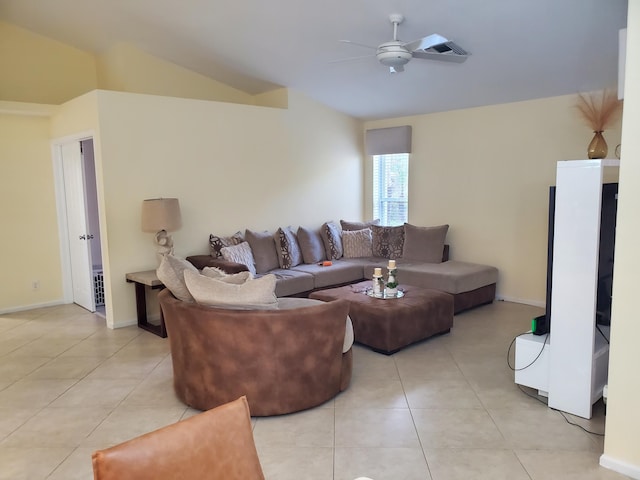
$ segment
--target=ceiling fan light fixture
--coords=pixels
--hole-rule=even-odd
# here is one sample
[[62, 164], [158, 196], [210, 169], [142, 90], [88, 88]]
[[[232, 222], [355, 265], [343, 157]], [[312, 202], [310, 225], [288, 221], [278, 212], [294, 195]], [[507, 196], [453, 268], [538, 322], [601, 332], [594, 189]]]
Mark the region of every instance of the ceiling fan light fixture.
[[402, 66], [408, 63], [413, 55], [398, 42], [389, 42], [381, 45], [377, 50], [376, 57], [379, 62], [385, 66], [394, 67]]

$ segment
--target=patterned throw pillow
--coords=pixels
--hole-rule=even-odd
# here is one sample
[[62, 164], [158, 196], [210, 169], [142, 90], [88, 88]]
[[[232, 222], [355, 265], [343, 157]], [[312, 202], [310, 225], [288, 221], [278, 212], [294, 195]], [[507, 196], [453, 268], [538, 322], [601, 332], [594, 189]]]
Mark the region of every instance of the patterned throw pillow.
[[248, 242], [243, 242], [236, 245], [222, 248], [221, 253], [223, 258], [228, 261], [238, 263], [245, 265], [252, 274], [256, 276], [256, 272], [254, 260], [252, 252]]
[[291, 227], [284, 228], [278, 228], [274, 235], [279, 262], [281, 269], [289, 269], [295, 266], [299, 265], [303, 262], [302, 253], [295, 233]]
[[231, 236], [227, 237], [222, 237], [211, 234], [209, 238], [210, 252], [211, 256], [215, 257], [222, 258], [221, 249], [225, 247], [236, 245], [243, 242], [244, 240], [242, 233], [239, 231]]
[[373, 256], [391, 259], [397, 259], [402, 257], [404, 241], [404, 225], [401, 226], [387, 227], [371, 225], [373, 241]]
[[341, 226], [343, 231], [352, 231], [361, 230], [366, 228], [370, 228], [373, 225], [380, 225], [380, 219], [376, 219], [368, 222], [352, 222], [341, 220], [340, 221]]
[[334, 222], [327, 222], [322, 225], [321, 230], [321, 234], [325, 248], [327, 259], [331, 260], [341, 258], [343, 255], [343, 249], [340, 229]]
[[372, 231], [367, 227], [366, 229], [351, 231], [342, 231], [342, 240], [344, 251], [344, 257], [348, 258], [369, 257], [373, 256], [372, 243]]

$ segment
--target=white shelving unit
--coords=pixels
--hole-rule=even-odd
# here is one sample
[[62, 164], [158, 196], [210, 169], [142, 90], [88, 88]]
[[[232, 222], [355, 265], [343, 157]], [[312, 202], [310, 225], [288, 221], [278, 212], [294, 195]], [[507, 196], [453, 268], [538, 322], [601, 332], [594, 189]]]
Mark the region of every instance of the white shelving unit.
[[[607, 381], [609, 347], [606, 340], [596, 329], [596, 311], [602, 192], [605, 169], [619, 166], [619, 160], [577, 160], [558, 162], [556, 184], [551, 308], [551, 328], [550, 337], [540, 362], [531, 373], [516, 372], [516, 383], [547, 391], [550, 407], [585, 418], [591, 418], [593, 404], [602, 396], [603, 388]], [[516, 346], [516, 367], [526, 365], [532, 350], [542, 348], [542, 340], [523, 338]], [[607, 338], [608, 331], [601, 327]]]

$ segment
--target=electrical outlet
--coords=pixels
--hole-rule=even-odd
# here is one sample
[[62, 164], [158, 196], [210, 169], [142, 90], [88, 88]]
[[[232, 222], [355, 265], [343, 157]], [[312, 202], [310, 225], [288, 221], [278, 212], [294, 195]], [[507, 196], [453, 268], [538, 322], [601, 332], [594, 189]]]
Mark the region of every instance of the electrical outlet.
[[38, 290], [40, 287], [40, 281], [38, 280], [34, 280], [32, 283], [32, 289], [34, 290]]

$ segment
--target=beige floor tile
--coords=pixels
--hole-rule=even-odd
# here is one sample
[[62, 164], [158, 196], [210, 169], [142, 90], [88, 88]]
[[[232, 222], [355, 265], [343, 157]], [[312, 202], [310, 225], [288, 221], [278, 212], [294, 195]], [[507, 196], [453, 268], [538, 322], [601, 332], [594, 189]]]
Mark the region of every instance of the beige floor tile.
[[158, 408], [140, 407], [118, 407], [88, 436], [82, 446], [95, 447], [101, 449], [106, 448], [179, 421], [187, 407]]
[[29, 357], [14, 357], [12, 353], [11, 354], [0, 357], [0, 380], [8, 381], [15, 381], [25, 377], [53, 359], [50, 357], [43, 357], [39, 356]]
[[48, 361], [48, 362], [29, 374], [26, 378], [31, 379], [82, 379], [97, 367], [101, 363], [101, 359], [94, 357], [59, 357]]
[[421, 448], [348, 448], [336, 447], [335, 456], [335, 480], [351, 480], [363, 476], [378, 480], [431, 480], [428, 466]]
[[311, 410], [285, 415], [273, 417], [263, 417], [257, 418], [253, 432], [256, 444], [271, 447], [281, 446], [302, 447], [333, 447], [334, 441], [334, 409], [312, 409]]
[[61, 463], [71, 454], [74, 448], [49, 448], [31, 447], [27, 448], [9, 447], [0, 446], [0, 480], [35, 480], [44, 479]]
[[365, 405], [370, 408], [408, 408], [406, 398], [401, 383], [399, 379], [391, 380], [372, 378], [371, 377], [359, 378], [354, 377], [348, 389], [342, 392], [339, 396], [335, 398], [335, 408], [357, 408]]
[[2, 407], [0, 410], [0, 442], [6, 437], [40, 411], [40, 407], [30, 408], [16, 408]]
[[380, 380], [397, 380], [398, 376], [397, 368], [393, 357], [385, 355], [375, 352], [368, 348], [358, 345], [354, 345], [353, 350], [354, 357], [353, 368], [353, 377], [358, 379], [365, 378], [372, 378]]
[[77, 447], [47, 478], [47, 480], [93, 480], [93, 470], [91, 456], [95, 449], [91, 447]]
[[506, 447], [505, 440], [487, 412], [482, 409], [412, 409], [412, 414], [423, 448], [494, 448], [501, 449]]
[[64, 408], [45, 408], [33, 416], [11, 434], [2, 442], [2, 446], [17, 447], [75, 447], [81, 444], [88, 436], [107, 416], [111, 410], [107, 408], [88, 407]]
[[159, 363], [163, 357], [154, 356], [147, 358], [142, 357], [136, 358], [130, 358], [119, 356], [117, 354], [103, 362], [88, 375], [86, 379], [143, 379], [147, 377]]
[[50, 405], [53, 407], [77, 407], [85, 405], [108, 407], [114, 408], [142, 381], [138, 379], [85, 379], [79, 381], [71, 388], [58, 398]]
[[449, 408], [453, 409], [462, 408], [482, 408], [482, 405], [476, 394], [469, 384], [465, 379], [418, 379], [412, 377], [402, 381], [408, 403], [411, 408], [421, 408], [432, 409]]
[[124, 347], [119, 341], [110, 341], [98, 338], [92, 336], [78, 343], [61, 354], [62, 357], [96, 357], [105, 359], [110, 357]]
[[426, 456], [433, 480], [529, 480], [529, 476], [512, 450], [490, 449], [427, 449]]
[[122, 402], [122, 406], [137, 406], [160, 407], [186, 407], [178, 398], [175, 393], [173, 386], [173, 377], [164, 378], [156, 375], [147, 377], [132, 390]]
[[61, 395], [76, 383], [77, 379], [50, 379], [30, 380], [24, 379], [14, 383], [0, 392], [0, 407], [11, 407], [22, 408], [43, 407], [49, 404]]
[[629, 478], [625, 476], [599, 466], [600, 453], [594, 452], [575, 452], [543, 450], [516, 450], [516, 454], [529, 473], [532, 480], [620, 480]]
[[419, 446], [418, 437], [409, 409], [382, 409], [368, 408], [346, 409], [336, 407], [335, 414], [335, 447], [404, 447], [411, 448]]
[[325, 447], [271, 447], [265, 446], [258, 449], [258, 454], [266, 480], [299, 480], [303, 479], [324, 480], [333, 480], [333, 449]]
[[550, 409], [544, 405], [538, 404], [525, 409], [489, 409], [489, 413], [504, 436], [509, 447], [513, 449], [554, 449], [567, 451], [572, 450], [588, 450], [595, 451], [598, 446], [590, 439], [588, 434], [576, 427], [566, 423], [560, 413]]

